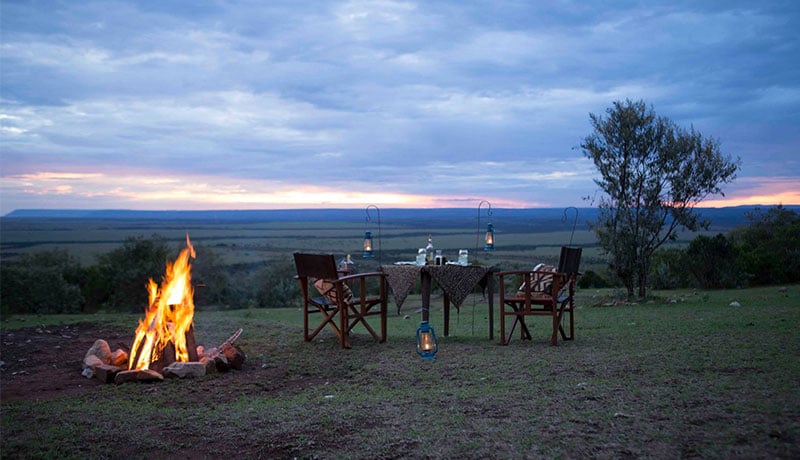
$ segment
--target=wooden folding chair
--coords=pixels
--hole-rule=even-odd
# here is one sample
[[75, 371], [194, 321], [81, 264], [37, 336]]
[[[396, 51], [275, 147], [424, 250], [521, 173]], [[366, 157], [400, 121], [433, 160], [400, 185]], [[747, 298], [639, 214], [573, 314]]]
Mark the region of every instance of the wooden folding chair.
[[[552, 319], [550, 345], [558, 345], [558, 334], [565, 340], [574, 340], [574, 300], [575, 284], [577, 279], [582, 249], [578, 248], [562, 247], [558, 267], [537, 266], [533, 271], [526, 270], [503, 271], [498, 273], [501, 311], [500, 323], [501, 345], [507, 345], [519, 323], [521, 340], [531, 340], [531, 333], [524, 319], [528, 316], [547, 316]], [[507, 335], [506, 333], [506, 317], [514, 320]], [[507, 291], [507, 280], [510, 288], [517, 289], [512, 295]], [[565, 328], [564, 320], [568, 321]]]
[[[360, 322], [377, 343], [386, 342], [387, 330], [387, 299], [386, 274], [377, 272], [360, 273], [344, 276], [339, 276], [333, 254], [316, 254], [294, 253], [294, 257], [297, 273], [295, 277], [300, 283], [303, 299], [304, 341], [310, 341], [328, 324], [336, 334], [342, 348], [350, 348], [349, 334]], [[367, 319], [373, 316], [379, 316], [381, 332], [377, 333]], [[320, 314], [322, 318], [318, 325], [311, 330], [310, 318], [315, 314]], [[374, 288], [376, 283], [378, 295], [370, 295], [368, 290]], [[357, 290], [357, 295], [354, 295], [351, 285]]]

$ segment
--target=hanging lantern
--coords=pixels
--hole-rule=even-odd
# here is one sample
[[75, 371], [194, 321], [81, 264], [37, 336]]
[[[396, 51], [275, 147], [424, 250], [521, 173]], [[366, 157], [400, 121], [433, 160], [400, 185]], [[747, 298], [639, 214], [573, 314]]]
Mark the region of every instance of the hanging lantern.
[[[476, 232], [476, 236], [475, 251], [478, 252], [481, 230], [480, 231], [481, 217], [481, 208], [485, 203], [487, 206], [487, 214], [490, 218], [492, 214], [490, 202], [484, 200], [479, 203], [478, 208]], [[494, 229], [493, 224], [489, 223], [484, 238], [484, 251], [494, 251]]]
[[425, 360], [433, 360], [438, 350], [438, 345], [434, 329], [427, 321], [422, 321], [417, 330], [416, 336], [417, 344], [417, 353]]
[[489, 223], [487, 229], [485, 236], [485, 242], [484, 251], [494, 251], [494, 233], [493, 224]]
[[373, 240], [371, 231], [366, 231], [365, 234], [363, 246], [363, 253], [362, 258], [374, 258], [373, 244]]

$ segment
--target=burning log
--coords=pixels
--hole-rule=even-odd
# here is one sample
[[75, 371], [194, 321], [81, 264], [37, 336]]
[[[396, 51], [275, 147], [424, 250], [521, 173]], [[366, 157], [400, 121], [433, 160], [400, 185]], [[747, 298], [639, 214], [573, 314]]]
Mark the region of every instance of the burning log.
[[[171, 340], [165, 344], [160, 353], [154, 359], [152, 355], [150, 356], [148, 368], [156, 371], [160, 371], [175, 362], [197, 362], [198, 358], [196, 342], [193, 325], [184, 333], [184, 342], [186, 345], [188, 357], [188, 361], [178, 361], [175, 342]], [[147, 343], [141, 342], [134, 345], [136, 349], [132, 355], [131, 363], [138, 363], [141, 359], [141, 354], [147, 349]]]
[[174, 362], [184, 362], [197, 361], [196, 348], [193, 325], [194, 308], [190, 258], [195, 258], [195, 252], [187, 234], [186, 243], [187, 247], [181, 251], [174, 263], [167, 263], [166, 274], [160, 286], [150, 278], [148, 285], [149, 301], [144, 320], [140, 320], [131, 350], [131, 358], [128, 364], [128, 369], [149, 369], [160, 370]]

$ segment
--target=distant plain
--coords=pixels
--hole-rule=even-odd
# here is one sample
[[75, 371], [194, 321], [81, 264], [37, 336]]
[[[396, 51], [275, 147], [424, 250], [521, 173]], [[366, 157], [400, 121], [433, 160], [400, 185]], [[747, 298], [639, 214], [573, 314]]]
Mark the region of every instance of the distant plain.
[[[210, 248], [224, 265], [262, 265], [278, 260], [290, 260], [292, 251], [330, 252], [341, 258], [350, 253], [355, 261], [368, 269], [382, 263], [413, 260], [418, 248], [425, 247], [429, 234], [436, 249], [441, 249], [446, 259], [455, 260], [459, 249], [469, 249], [473, 261], [510, 268], [527, 266], [535, 262], [554, 262], [562, 244], [584, 247], [582, 269], [602, 269], [606, 263], [588, 223], [596, 217], [596, 208], [566, 209], [496, 209], [489, 216], [485, 207], [479, 211], [472, 209], [382, 209], [379, 228], [378, 214], [372, 208], [368, 220], [364, 210], [345, 209], [339, 210], [247, 211], [210, 212], [62, 211], [14, 212], [0, 219], [0, 257], [8, 262], [19, 255], [45, 250], [66, 249], [83, 264], [92, 264], [98, 256], [119, 247], [129, 238], [149, 238], [156, 235], [175, 245], [177, 251], [184, 243], [187, 233], [194, 245]], [[723, 233], [745, 222], [745, 213], [749, 208], [704, 209], [713, 223], [707, 234]], [[363, 238], [366, 231], [372, 232], [378, 256], [374, 259], [361, 259]], [[496, 244], [494, 252], [483, 251], [483, 234], [489, 221], [494, 224]], [[684, 231], [673, 244], [686, 244], [697, 234]]]

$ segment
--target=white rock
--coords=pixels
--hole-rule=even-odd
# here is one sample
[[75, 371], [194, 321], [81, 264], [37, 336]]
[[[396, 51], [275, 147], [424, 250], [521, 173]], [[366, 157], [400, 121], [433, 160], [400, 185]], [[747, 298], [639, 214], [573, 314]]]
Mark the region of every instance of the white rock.
[[195, 377], [201, 377], [206, 375], [206, 364], [201, 362], [176, 362], [162, 369], [162, 374], [166, 377], [172, 378], [176, 377], [180, 378]]
[[739, 307], [742, 305], [737, 301], [732, 301], [729, 305], [729, 306], [734, 307]]
[[110, 364], [112, 359], [112, 353], [108, 344], [105, 340], [97, 339], [93, 345], [86, 353], [86, 357], [91, 356], [96, 356], [103, 362], [101, 363]]
[[94, 373], [94, 371], [92, 367], [85, 367], [82, 372], [82, 375], [87, 378], [91, 379], [93, 377]]
[[94, 355], [87, 355], [84, 359], [83, 364], [84, 362], [84, 368], [88, 368], [92, 369], [100, 365], [105, 364], [100, 358]]

